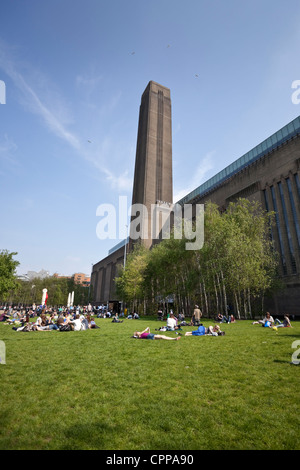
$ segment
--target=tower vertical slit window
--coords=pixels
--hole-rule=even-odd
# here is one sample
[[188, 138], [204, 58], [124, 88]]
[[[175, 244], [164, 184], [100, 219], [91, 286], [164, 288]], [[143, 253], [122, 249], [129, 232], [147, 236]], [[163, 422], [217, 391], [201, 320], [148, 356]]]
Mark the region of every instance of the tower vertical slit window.
[[298, 196], [300, 200], [300, 183], [298, 174], [296, 172], [295, 177], [295, 179], [298, 191]]
[[[265, 205], [267, 213], [268, 212], [270, 212], [270, 207], [269, 205], [267, 191], [265, 190], [263, 190]], [[274, 242], [274, 238], [273, 234], [272, 225], [270, 227], [270, 238], [272, 242]]]
[[276, 199], [274, 188], [272, 185], [270, 188], [272, 197], [273, 205], [275, 213], [275, 218], [276, 224], [279, 240], [281, 256], [283, 270], [283, 274], [286, 275], [287, 274], [287, 270], [285, 254], [283, 244], [281, 229], [280, 224]]
[[283, 192], [282, 184], [280, 181], [278, 184], [281, 201], [283, 210], [283, 213], [286, 229], [290, 254], [290, 259], [291, 263], [292, 271], [295, 274], [297, 272], [295, 256], [294, 250], [291, 233], [288, 218], [286, 205]]
[[298, 244], [300, 248], [300, 230], [299, 221], [297, 215], [296, 207], [294, 198], [292, 190], [292, 186], [291, 183], [290, 178], [286, 178], [287, 185], [289, 193], [290, 201], [292, 210], [293, 218], [297, 236]]
[[158, 90], [158, 105], [157, 128], [157, 155], [156, 178], [156, 195], [158, 200], [162, 200], [162, 154], [163, 150], [162, 146], [163, 136], [163, 92], [160, 90]]

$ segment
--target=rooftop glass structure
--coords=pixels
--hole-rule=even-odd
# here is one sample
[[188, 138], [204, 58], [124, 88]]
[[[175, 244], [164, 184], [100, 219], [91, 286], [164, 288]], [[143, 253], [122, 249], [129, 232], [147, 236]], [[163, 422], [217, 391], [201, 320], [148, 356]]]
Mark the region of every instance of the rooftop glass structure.
[[190, 202], [196, 198], [203, 196], [207, 192], [211, 191], [235, 174], [262, 157], [297, 135], [300, 134], [300, 116], [299, 116], [289, 123], [241, 157], [201, 185], [176, 203], [183, 205]]
[[[125, 246], [125, 240], [123, 240], [109, 250], [108, 252], [109, 256], [110, 254]], [[129, 236], [127, 239], [127, 243], [129, 243]]]

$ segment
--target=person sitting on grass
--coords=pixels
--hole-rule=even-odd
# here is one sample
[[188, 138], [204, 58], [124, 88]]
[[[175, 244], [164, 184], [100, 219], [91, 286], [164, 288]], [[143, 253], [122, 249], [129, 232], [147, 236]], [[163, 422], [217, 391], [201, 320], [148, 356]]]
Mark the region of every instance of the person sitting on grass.
[[219, 313], [215, 319], [215, 321], [219, 322], [220, 323], [228, 323], [228, 320], [226, 316], [222, 314]]
[[118, 313], [116, 313], [113, 318], [112, 322], [115, 323], [123, 323], [123, 320], [119, 320]]
[[260, 324], [264, 327], [270, 327], [274, 326], [274, 320], [272, 316], [271, 316], [269, 312], [267, 312], [265, 318], [261, 320], [255, 321], [251, 324]]
[[277, 327], [292, 327], [290, 320], [288, 315], [284, 315], [284, 319], [283, 322], [282, 322], [276, 318], [275, 321], [275, 325], [277, 325]]
[[192, 331], [188, 332], [185, 333], [185, 336], [199, 336], [210, 335], [215, 336], [224, 335], [225, 333], [226, 332], [222, 332], [219, 325], [211, 326], [207, 327], [207, 328], [202, 325], [200, 325], [197, 330]]
[[74, 320], [70, 320], [69, 323], [73, 325], [73, 330], [76, 331], [80, 331], [82, 328], [82, 323], [80, 319], [80, 315], [78, 314], [76, 314]]
[[7, 314], [4, 310], [3, 313], [0, 314], [0, 322], [7, 322], [10, 318], [10, 316], [8, 312]]
[[167, 320], [167, 327], [166, 325], [167, 331], [173, 331], [179, 329], [179, 327], [177, 325], [177, 321], [173, 313], [170, 313], [169, 319], [168, 317]]
[[90, 329], [98, 329], [100, 328], [96, 323], [93, 318], [89, 315], [87, 315], [88, 327]]
[[133, 336], [134, 338], [141, 339], [148, 339], [157, 340], [161, 339], [166, 340], [174, 340], [176, 341], [180, 339], [182, 337], [180, 336], [174, 338], [163, 335], [153, 334], [150, 333], [150, 329], [148, 326], [144, 331], [140, 332], [136, 331]]

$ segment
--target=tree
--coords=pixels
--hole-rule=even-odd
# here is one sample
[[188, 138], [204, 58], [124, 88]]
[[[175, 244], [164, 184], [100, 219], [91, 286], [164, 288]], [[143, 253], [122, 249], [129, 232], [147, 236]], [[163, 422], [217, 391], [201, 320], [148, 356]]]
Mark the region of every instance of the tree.
[[144, 277], [149, 251], [142, 245], [136, 245], [136, 246], [132, 253], [128, 254], [125, 267], [120, 267], [120, 271], [118, 276], [115, 280], [117, 294], [126, 302], [131, 302], [133, 310], [137, 309], [140, 302], [145, 300], [144, 291]]
[[19, 253], [13, 252], [10, 253], [6, 250], [1, 250], [0, 253], [0, 300], [6, 300], [8, 293], [15, 290], [18, 286], [16, 275], [16, 268], [20, 263], [12, 258]]
[[259, 297], [263, 299], [266, 291], [271, 289], [276, 278], [277, 255], [270, 239], [270, 225], [272, 214], [264, 212], [259, 203], [240, 198], [236, 203], [230, 203], [226, 211], [221, 213], [217, 205], [210, 202], [205, 205], [205, 227], [204, 246], [199, 250], [186, 250], [186, 239], [175, 239], [172, 232], [169, 240], [165, 239], [148, 251], [141, 247], [128, 255], [127, 266], [116, 280], [118, 290], [123, 300], [137, 303], [142, 300], [147, 302], [148, 310], [153, 311], [161, 303], [166, 309], [166, 298], [171, 295], [174, 301], [174, 309], [191, 315], [194, 303], [200, 304], [204, 314], [208, 316], [215, 316], [218, 312], [227, 314], [228, 305], [233, 304], [237, 317], [252, 317], [253, 301]]
[[259, 203], [244, 199], [240, 199], [234, 203], [230, 203], [226, 211], [221, 214], [215, 204], [207, 203], [205, 213], [205, 244], [199, 255], [200, 265], [207, 291], [215, 298], [215, 305], [218, 311], [226, 313], [229, 300], [235, 305], [235, 310], [238, 316], [243, 312], [243, 317], [252, 316], [252, 301], [259, 296], [263, 296], [266, 290], [270, 289], [275, 278], [277, 261], [275, 252], [269, 237], [270, 224], [273, 214], [264, 212]]

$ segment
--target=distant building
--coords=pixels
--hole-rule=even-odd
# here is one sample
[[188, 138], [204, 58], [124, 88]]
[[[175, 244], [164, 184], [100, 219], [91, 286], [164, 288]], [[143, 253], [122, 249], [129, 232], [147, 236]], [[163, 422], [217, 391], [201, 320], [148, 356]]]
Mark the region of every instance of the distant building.
[[59, 275], [58, 273], [55, 273], [53, 276], [60, 279], [73, 279], [76, 284], [80, 284], [80, 285], [88, 287], [90, 284], [90, 276], [87, 275], [83, 273], [76, 273], [70, 276]]
[[80, 273], [76, 273], [71, 277], [73, 278], [75, 283], [78, 284], [85, 286], [89, 286], [90, 284], [90, 276], [85, 275], [87, 274]]
[[50, 276], [50, 272], [43, 269], [42, 270], [38, 272], [32, 271], [28, 271], [26, 274], [22, 275], [19, 276], [19, 279], [31, 281], [30, 280], [37, 278], [40, 279], [44, 279]]

